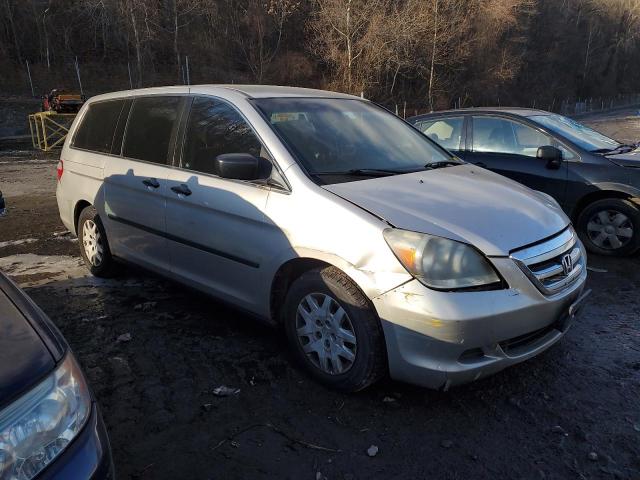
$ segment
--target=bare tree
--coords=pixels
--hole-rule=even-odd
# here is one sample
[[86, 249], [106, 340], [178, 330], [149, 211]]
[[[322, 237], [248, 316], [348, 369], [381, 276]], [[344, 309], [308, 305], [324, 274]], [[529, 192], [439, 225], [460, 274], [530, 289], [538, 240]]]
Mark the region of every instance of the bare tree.
[[254, 79], [259, 83], [263, 82], [267, 69], [278, 53], [282, 42], [285, 26], [287, 21], [299, 7], [300, 2], [296, 0], [246, 0], [242, 1], [230, 0], [228, 3], [234, 35], [234, 40], [238, 46], [245, 63], [250, 70]]

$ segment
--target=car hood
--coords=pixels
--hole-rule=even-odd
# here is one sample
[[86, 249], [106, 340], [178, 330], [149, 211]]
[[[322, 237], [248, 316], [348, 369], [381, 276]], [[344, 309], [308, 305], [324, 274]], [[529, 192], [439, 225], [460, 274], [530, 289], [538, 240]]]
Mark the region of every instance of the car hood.
[[611, 155], [607, 155], [606, 158], [610, 161], [617, 165], [625, 167], [640, 168], [640, 148], [635, 150], [627, 153]]
[[510, 251], [556, 234], [569, 224], [569, 220], [556, 202], [549, 197], [487, 170], [466, 164], [457, 166], [406, 174], [324, 186], [329, 191], [382, 218], [395, 227], [444, 237], [474, 245], [487, 255], [496, 256], [507, 256]]
[[9, 403], [18, 395], [30, 387], [54, 369], [55, 363], [52, 355], [30, 323], [2, 289], [0, 289], [0, 408]]

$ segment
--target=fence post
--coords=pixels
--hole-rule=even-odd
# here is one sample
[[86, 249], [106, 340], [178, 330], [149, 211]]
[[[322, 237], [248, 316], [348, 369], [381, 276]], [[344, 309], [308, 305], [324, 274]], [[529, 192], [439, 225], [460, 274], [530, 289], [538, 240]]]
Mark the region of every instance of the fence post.
[[130, 66], [130, 62], [128, 60], [127, 64], [129, 80], [130, 84], [130, 88], [133, 89], [132, 77], [131, 72]]
[[30, 85], [32, 93], [32, 97], [35, 97], [35, 94], [31, 76], [29, 64], [28, 60], [25, 60], [26, 64], [26, 67], [28, 75]]
[[189, 85], [190, 85], [190, 78], [189, 63], [188, 56], [185, 56], [185, 60], [186, 78], [186, 84]]
[[83, 89], [82, 85], [81, 78], [78, 61], [78, 57], [76, 55], [75, 60], [75, 67], [79, 84], [80, 92], [82, 96], [83, 94]]

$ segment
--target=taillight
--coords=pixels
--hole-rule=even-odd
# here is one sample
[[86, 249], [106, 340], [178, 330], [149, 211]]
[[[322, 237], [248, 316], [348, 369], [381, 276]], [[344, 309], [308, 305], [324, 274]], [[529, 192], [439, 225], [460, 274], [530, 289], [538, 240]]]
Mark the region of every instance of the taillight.
[[63, 174], [64, 170], [63, 164], [63, 160], [61, 159], [60, 159], [57, 165], [56, 172], [57, 170], [57, 179], [59, 182]]

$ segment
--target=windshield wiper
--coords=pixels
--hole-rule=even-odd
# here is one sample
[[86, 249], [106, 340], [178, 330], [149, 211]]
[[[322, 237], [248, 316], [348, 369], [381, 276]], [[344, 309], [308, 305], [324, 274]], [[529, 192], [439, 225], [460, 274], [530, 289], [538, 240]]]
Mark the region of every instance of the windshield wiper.
[[611, 149], [600, 149], [592, 150], [591, 153], [603, 154], [607, 154], [626, 153], [630, 152], [638, 148], [638, 144], [621, 144], [616, 147]]
[[314, 175], [323, 176], [327, 176], [334, 175], [338, 176], [342, 175], [361, 176], [387, 176], [405, 173], [409, 173], [405, 171], [386, 169], [365, 168], [367, 169], [353, 169], [345, 171], [337, 171], [319, 172], [315, 172]]
[[463, 162], [452, 160], [448, 160], [444, 161], [440, 161], [429, 163], [424, 166], [424, 168], [428, 170], [442, 168], [452, 166], [461, 165], [464, 163]]

